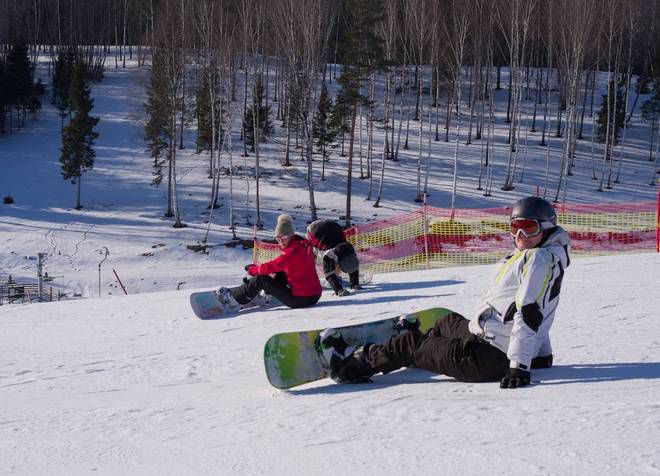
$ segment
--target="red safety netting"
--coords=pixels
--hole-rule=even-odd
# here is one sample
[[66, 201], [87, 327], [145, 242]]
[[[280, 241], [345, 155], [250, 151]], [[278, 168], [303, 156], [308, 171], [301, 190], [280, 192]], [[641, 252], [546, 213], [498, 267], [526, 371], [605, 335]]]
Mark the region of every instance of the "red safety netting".
[[[472, 209], [448, 209], [425, 206], [418, 210], [388, 218], [380, 221], [356, 225], [346, 231], [347, 239], [355, 246], [363, 270], [375, 273], [409, 270], [424, 268], [494, 263], [512, 250], [512, 239], [509, 233], [510, 208]], [[605, 204], [583, 205], [561, 204], [557, 206], [558, 224], [567, 230], [572, 240], [573, 256], [653, 251], [658, 250], [659, 204], [652, 202], [632, 204]], [[254, 259], [259, 263], [272, 259], [280, 253], [277, 245], [256, 241]]]

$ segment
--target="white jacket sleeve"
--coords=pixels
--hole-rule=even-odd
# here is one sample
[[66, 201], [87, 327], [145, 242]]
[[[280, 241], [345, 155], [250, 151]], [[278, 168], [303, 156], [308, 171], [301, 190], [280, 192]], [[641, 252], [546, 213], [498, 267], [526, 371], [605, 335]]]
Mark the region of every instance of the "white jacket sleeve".
[[554, 271], [554, 261], [552, 253], [544, 249], [532, 249], [525, 252], [525, 257], [520, 263], [519, 275], [521, 282], [515, 297], [516, 310], [507, 355], [513, 368], [521, 364], [528, 369], [540, 346], [547, 339], [548, 326], [542, 326], [543, 320], [547, 313], [544, 304], [546, 293], [552, 284]]

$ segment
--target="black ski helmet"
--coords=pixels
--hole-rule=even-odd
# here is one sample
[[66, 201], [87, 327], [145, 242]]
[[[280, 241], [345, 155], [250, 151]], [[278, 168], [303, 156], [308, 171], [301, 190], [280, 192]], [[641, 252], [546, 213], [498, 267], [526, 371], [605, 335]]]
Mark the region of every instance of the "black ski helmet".
[[351, 274], [359, 269], [359, 262], [354, 249], [352, 245], [346, 242], [338, 244], [335, 248], [335, 251], [340, 269], [347, 274]]
[[524, 218], [537, 220], [541, 223], [549, 223], [556, 227], [557, 221], [557, 217], [554, 209], [551, 203], [544, 199], [536, 196], [532, 196], [521, 199], [514, 204], [511, 215], [511, 219], [520, 218]]

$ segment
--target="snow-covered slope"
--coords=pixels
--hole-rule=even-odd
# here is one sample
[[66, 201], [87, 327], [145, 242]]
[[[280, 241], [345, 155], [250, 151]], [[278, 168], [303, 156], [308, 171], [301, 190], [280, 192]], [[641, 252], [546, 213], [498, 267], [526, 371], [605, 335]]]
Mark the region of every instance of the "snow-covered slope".
[[410, 369], [375, 377], [373, 384], [341, 386], [325, 380], [283, 393], [269, 386], [262, 369], [263, 342], [273, 333], [358, 322], [434, 306], [450, 307], [469, 317], [476, 299], [485, 290], [489, 266], [377, 275], [369, 290], [342, 300], [326, 293], [316, 307], [300, 310], [276, 309], [246, 313], [226, 320], [200, 321], [193, 316], [187, 304], [188, 290], [0, 308], [0, 474], [429, 474], [660, 474], [660, 442], [660, 254], [576, 259], [567, 272], [553, 332], [555, 367], [533, 373], [534, 386], [515, 390], [501, 390], [496, 383], [468, 384]]
[[[216, 246], [208, 256], [189, 252], [185, 246], [203, 240], [209, 227], [208, 244], [217, 245], [230, 240], [229, 224], [230, 187], [228, 174], [220, 176], [220, 207], [209, 217], [210, 185], [207, 153], [196, 154], [194, 123], [185, 134], [186, 149], [177, 151], [177, 191], [185, 229], [172, 229], [172, 219], [163, 217], [167, 203], [167, 185], [151, 186], [153, 162], [144, 143], [145, 104], [149, 70], [131, 61], [126, 69], [109, 67], [102, 82], [91, 85], [95, 103], [91, 114], [99, 117], [95, 167], [82, 178], [82, 211], [75, 210], [75, 187], [60, 177], [60, 118], [46, 96], [38, 120], [29, 120], [23, 130], [0, 136], [0, 196], [11, 195], [16, 202], [12, 205], [0, 204], [0, 279], [34, 280], [36, 273], [35, 261], [25, 258], [46, 252], [48, 275], [59, 277], [52, 284], [70, 295], [98, 296], [98, 264], [104, 257], [98, 253], [106, 248], [110, 253], [101, 272], [101, 295], [121, 293], [111, 270], [115, 268], [130, 294], [220, 285], [219, 277], [237, 278], [244, 264], [252, 260], [249, 254]], [[538, 146], [542, 132], [525, 133], [514, 191], [501, 191], [509, 155], [505, 119], [508, 95], [504, 90], [495, 93], [497, 123], [492, 196], [486, 197], [477, 188], [482, 148], [479, 140], [466, 147], [468, 126], [461, 127], [456, 204], [457, 208], [482, 208], [508, 205], [517, 199], [543, 190], [546, 180], [546, 153], [549, 149], [548, 198], [555, 196], [563, 142], [551, 136], [549, 148]], [[597, 193], [598, 182], [591, 180], [594, 166], [598, 178], [603, 167], [599, 143], [595, 144], [592, 163], [591, 117], [585, 121], [585, 140], [580, 142], [566, 198], [569, 203], [595, 203], [651, 201], [657, 198], [657, 187], [648, 186], [654, 167], [648, 160], [648, 125], [641, 121], [638, 105], [627, 133], [621, 183]], [[411, 123], [410, 149], [400, 149], [400, 162], [386, 162], [383, 200], [379, 208], [372, 207], [380, 176], [380, 155], [385, 137], [378, 129], [374, 140], [375, 166], [372, 200], [367, 201], [370, 179], [360, 180], [360, 154], [355, 156], [352, 209], [355, 223], [377, 220], [419, 208], [415, 202], [419, 123]], [[271, 237], [276, 216], [283, 211], [293, 215], [299, 231], [303, 231], [310, 217], [305, 162], [298, 159], [299, 150], [292, 151], [292, 167], [282, 167], [286, 131], [276, 119], [275, 137], [262, 147], [261, 213], [265, 226], [261, 237]], [[251, 238], [255, 217], [254, 155], [241, 157], [239, 114], [236, 110], [233, 131], [233, 162], [235, 169], [232, 201], [240, 238]], [[321, 181], [321, 162], [314, 160], [315, 195], [320, 217], [336, 219], [345, 213], [346, 159], [336, 150], [326, 166], [327, 181]], [[453, 178], [454, 132], [453, 125], [448, 142], [431, 140], [429, 187], [429, 205], [449, 208]], [[38, 72], [46, 85], [50, 85], [46, 58], [42, 58]], [[423, 130], [423, 170], [425, 172], [429, 131]], [[226, 151], [221, 156], [221, 166], [226, 170], [230, 160]], [[529, 103], [524, 123], [530, 125], [532, 109]], [[363, 145], [366, 158], [366, 126], [363, 122]], [[601, 73], [601, 87], [606, 85], [607, 73]], [[523, 179], [522, 158], [526, 158]], [[338, 88], [334, 80], [330, 90]], [[240, 110], [241, 100], [234, 107]]]

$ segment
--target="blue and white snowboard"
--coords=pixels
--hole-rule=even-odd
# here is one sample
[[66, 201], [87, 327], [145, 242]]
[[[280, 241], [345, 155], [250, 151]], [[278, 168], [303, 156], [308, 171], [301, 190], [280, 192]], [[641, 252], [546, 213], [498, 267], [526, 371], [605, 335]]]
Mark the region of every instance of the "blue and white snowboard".
[[205, 291], [203, 292], [195, 292], [190, 295], [190, 303], [194, 313], [199, 318], [203, 320], [219, 319], [224, 318], [233, 317], [246, 310], [261, 308], [272, 308], [280, 305], [279, 301], [271, 296], [269, 304], [261, 306], [256, 306], [249, 303], [245, 305], [239, 310], [234, 310], [224, 307], [223, 303], [219, 300], [215, 291]]

